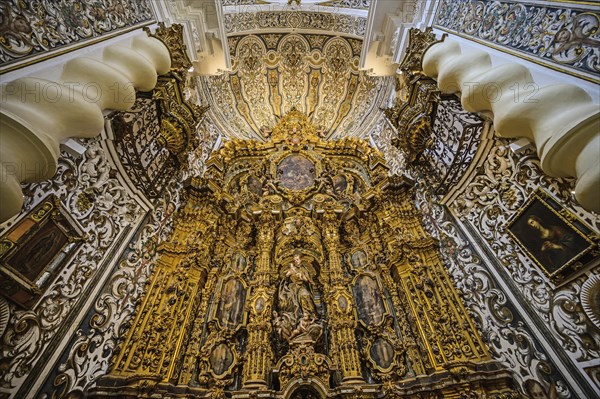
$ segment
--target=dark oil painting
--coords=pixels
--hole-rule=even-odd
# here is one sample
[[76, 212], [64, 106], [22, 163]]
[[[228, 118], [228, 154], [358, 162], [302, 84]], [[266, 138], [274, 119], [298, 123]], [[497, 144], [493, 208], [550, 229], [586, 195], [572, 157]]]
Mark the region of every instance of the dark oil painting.
[[230, 279], [223, 285], [217, 313], [217, 318], [223, 327], [235, 328], [242, 322], [246, 291], [244, 285], [236, 278]]
[[234, 361], [234, 356], [232, 351], [226, 344], [222, 343], [213, 348], [210, 354], [209, 359], [210, 364], [213, 371], [215, 375], [219, 376], [225, 374], [229, 370], [232, 365]]
[[68, 236], [51, 220], [47, 220], [42, 226], [32, 237], [29, 242], [18, 251], [6, 263], [12, 267], [31, 282], [34, 282], [48, 264], [68, 242]]
[[394, 349], [392, 345], [385, 339], [380, 338], [375, 341], [371, 347], [369, 352], [372, 359], [376, 365], [385, 370], [390, 368], [394, 361]]
[[537, 264], [542, 267], [547, 275], [552, 276], [562, 269], [576, 261], [592, 248], [593, 244], [590, 240], [563, 217], [545, 201], [544, 197], [536, 194], [530, 200], [509, 223], [508, 228], [509, 232], [518, 243]]
[[281, 185], [286, 188], [292, 190], [303, 190], [314, 185], [315, 177], [315, 168], [313, 163], [303, 156], [294, 154], [287, 157], [279, 164], [277, 172]]
[[386, 312], [382, 297], [379, 290], [377, 282], [375, 279], [368, 275], [362, 275], [357, 279], [353, 288], [353, 292], [356, 304], [359, 319], [366, 325], [374, 324], [377, 325], [382, 321]]

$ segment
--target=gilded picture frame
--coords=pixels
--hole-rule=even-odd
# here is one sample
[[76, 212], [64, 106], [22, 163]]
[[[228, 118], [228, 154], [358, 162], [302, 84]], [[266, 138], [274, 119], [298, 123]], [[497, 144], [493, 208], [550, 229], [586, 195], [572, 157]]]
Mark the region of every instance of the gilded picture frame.
[[370, 325], [377, 326], [381, 325], [385, 322], [386, 316], [390, 314], [386, 298], [380, 282], [378, 276], [368, 271], [362, 271], [353, 278], [351, 287], [352, 295], [354, 299], [356, 315], [357, 319], [365, 328], [369, 328]]
[[243, 278], [235, 275], [230, 275], [220, 280], [218, 285], [217, 296], [212, 305], [212, 309], [211, 320], [215, 321], [220, 328], [236, 331], [247, 323], [246, 303], [248, 292], [248, 287]]
[[508, 221], [505, 227], [511, 237], [523, 251], [542, 271], [549, 278], [555, 283], [562, 283], [580, 269], [598, 257], [597, 235], [570, 211], [563, 206], [545, 191], [538, 189]]
[[0, 237], [0, 293], [25, 309], [31, 309], [49, 286], [51, 282], [81, 245], [84, 237], [83, 231], [80, 227], [62, 206], [59, 199], [52, 194], [45, 198]]

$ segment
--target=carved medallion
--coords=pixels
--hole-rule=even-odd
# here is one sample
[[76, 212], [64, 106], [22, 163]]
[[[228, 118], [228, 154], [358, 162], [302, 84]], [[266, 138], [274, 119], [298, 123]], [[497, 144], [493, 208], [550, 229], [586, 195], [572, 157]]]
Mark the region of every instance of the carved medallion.
[[222, 343], [213, 348], [210, 354], [209, 361], [211, 368], [212, 372], [217, 376], [221, 376], [225, 374], [229, 371], [232, 366], [234, 362], [234, 355], [232, 350], [226, 344]]
[[280, 184], [284, 187], [291, 190], [303, 190], [313, 185], [315, 180], [315, 168], [313, 163], [306, 158], [300, 155], [290, 155], [282, 161], [279, 165], [277, 173], [278, 173]]
[[369, 353], [372, 360], [377, 366], [384, 370], [386, 370], [390, 368], [394, 362], [394, 358], [395, 354], [393, 346], [385, 339], [379, 338], [373, 344], [370, 349]]

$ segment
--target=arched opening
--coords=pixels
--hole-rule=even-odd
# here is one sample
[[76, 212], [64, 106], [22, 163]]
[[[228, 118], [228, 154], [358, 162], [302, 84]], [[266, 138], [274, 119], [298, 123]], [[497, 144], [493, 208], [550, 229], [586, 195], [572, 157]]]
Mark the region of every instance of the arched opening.
[[301, 386], [294, 391], [289, 398], [290, 399], [323, 399], [321, 395], [313, 388], [308, 386]]

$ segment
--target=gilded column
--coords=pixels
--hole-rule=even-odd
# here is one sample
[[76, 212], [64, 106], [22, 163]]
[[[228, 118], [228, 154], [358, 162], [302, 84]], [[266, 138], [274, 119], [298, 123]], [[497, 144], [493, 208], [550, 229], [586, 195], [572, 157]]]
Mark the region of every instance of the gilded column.
[[396, 221], [402, 228], [396, 231], [403, 235], [396, 239], [404, 254], [404, 259], [397, 267], [406, 301], [414, 316], [423, 341], [428, 349], [432, 367], [437, 370], [441, 370], [456, 362], [480, 362], [489, 360], [488, 352], [447, 271], [439, 254], [439, 248], [436, 242], [424, 229], [421, 224], [421, 216], [412, 203], [410, 192], [404, 192], [393, 201]]
[[200, 302], [192, 330], [183, 364], [179, 378], [179, 384], [186, 385], [190, 384], [194, 371], [197, 366], [197, 359], [199, 355], [201, 347], [202, 334], [204, 327], [204, 323], [208, 306], [208, 301], [212, 292], [214, 291], [218, 276], [218, 267], [213, 267], [209, 273], [201, 293]]
[[205, 282], [207, 265], [196, 262], [197, 259], [205, 259], [212, 242], [212, 229], [215, 219], [212, 215], [213, 211], [209, 204], [192, 197], [181, 211], [175, 221], [175, 225], [170, 242], [161, 245], [157, 262], [147, 293], [122, 346], [124, 350], [118, 354], [114, 367], [110, 374], [117, 377], [145, 379], [167, 382], [177, 381], [181, 363], [177, 361], [185, 350], [194, 309], [198, 306], [198, 288]]
[[344, 275], [341, 259], [339, 231], [340, 223], [337, 215], [332, 212], [326, 212], [323, 217], [323, 239], [328, 255], [329, 274], [321, 273], [324, 277], [323, 284], [327, 292], [332, 293], [326, 297], [329, 316], [329, 324], [331, 336], [331, 347], [330, 354], [338, 366], [344, 383], [364, 383], [362, 376], [359, 354], [354, 331], [357, 323], [354, 314], [352, 305], [353, 301], [352, 296], [347, 288], [348, 284]]
[[371, 244], [374, 252], [382, 255], [386, 253], [386, 256], [379, 256], [378, 265], [381, 271], [380, 275], [386, 288], [390, 294], [393, 305], [396, 312], [397, 320], [401, 334], [401, 339], [406, 349], [412, 370], [418, 375], [426, 374], [425, 366], [422, 355], [419, 352], [419, 345], [416, 340], [414, 331], [412, 331], [411, 325], [414, 325], [414, 317], [407, 311], [407, 307], [401, 300], [398, 290], [399, 282], [394, 281], [391, 271], [390, 264], [398, 260], [398, 254], [387, 254], [382, 244], [382, 239], [379, 226], [372, 223], [370, 232], [371, 240]]
[[268, 386], [274, 356], [270, 341], [270, 336], [272, 331], [271, 318], [275, 293], [275, 286], [273, 280], [274, 271], [272, 269], [271, 255], [274, 242], [274, 219], [270, 210], [266, 209], [261, 213], [257, 227], [257, 251], [256, 270], [249, 305], [250, 309], [249, 320], [247, 325], [248, 339], [246, 362], [244, 366], [243, 381], [244, 388], [260, 388]]

